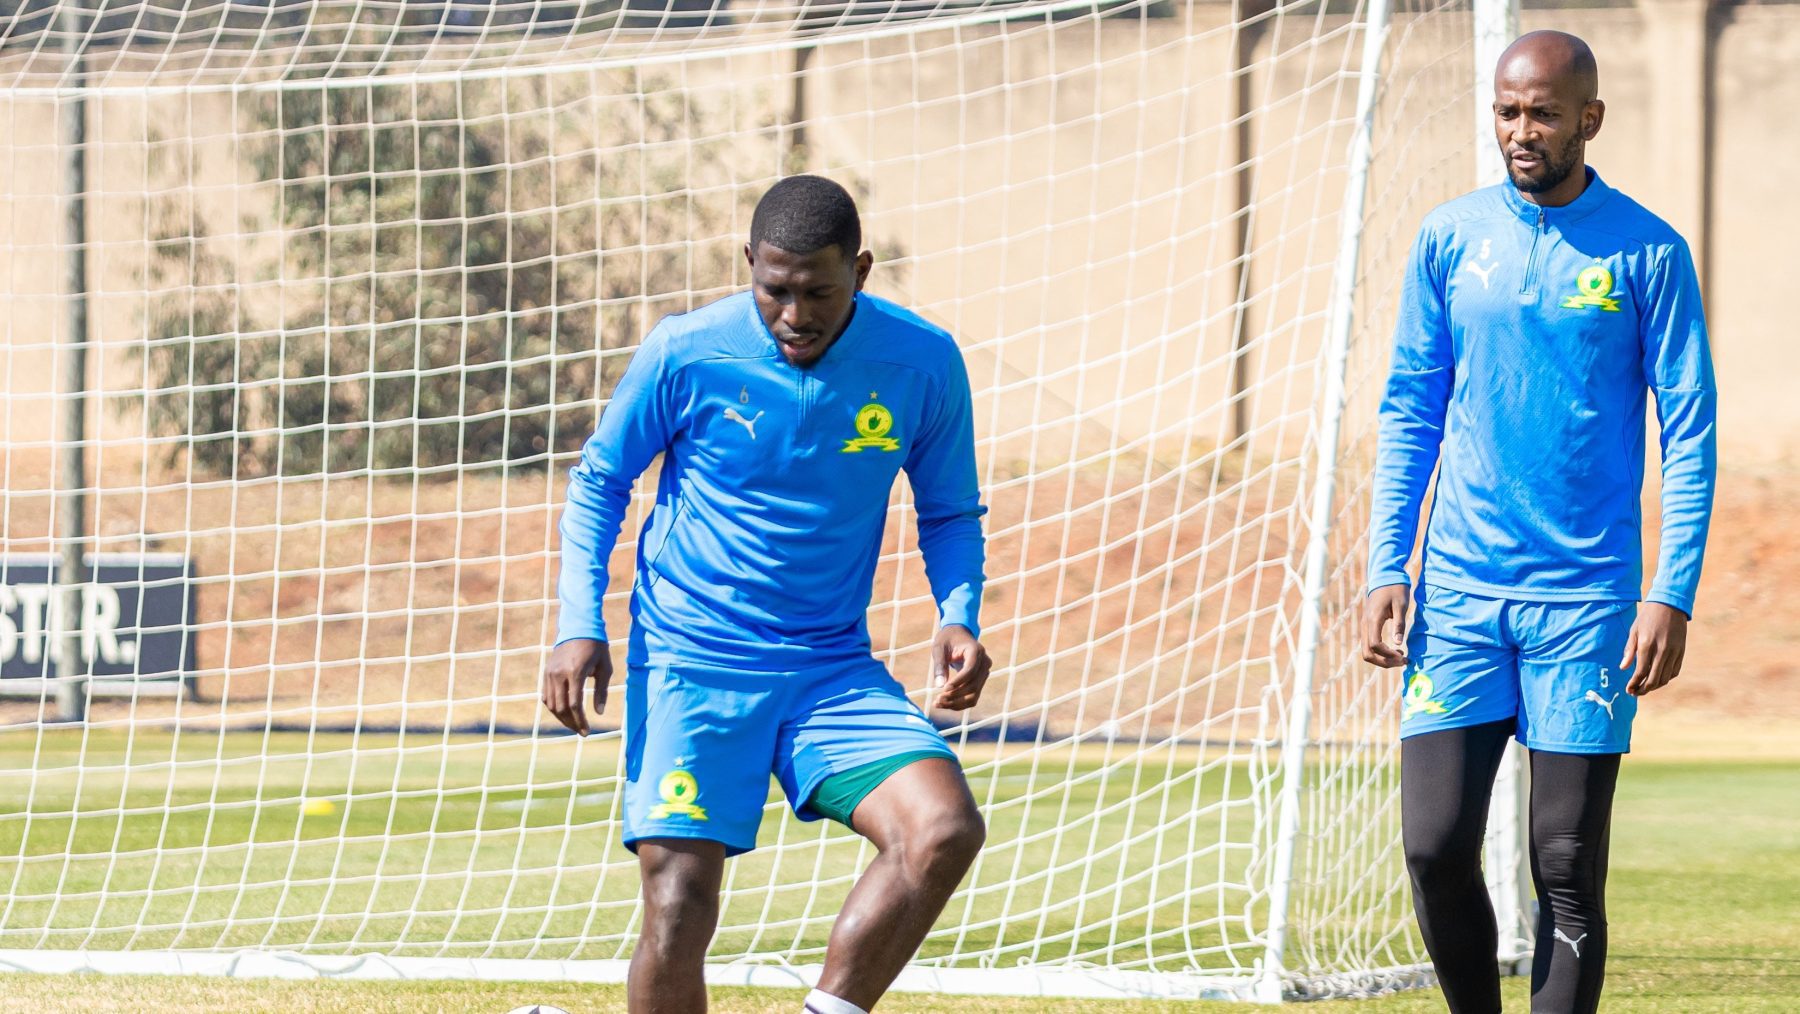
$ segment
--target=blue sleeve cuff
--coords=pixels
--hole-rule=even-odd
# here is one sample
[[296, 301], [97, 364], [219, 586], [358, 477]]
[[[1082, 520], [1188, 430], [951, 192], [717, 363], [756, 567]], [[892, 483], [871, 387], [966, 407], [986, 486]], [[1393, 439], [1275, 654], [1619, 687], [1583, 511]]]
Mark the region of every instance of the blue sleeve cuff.
[[955, 625], [962, 626], [969, 631], [972, 636], [979, 640], [981, 636], [981, 630], [979, 624], [971, 618], [946, 617], [939, 623], [939, 628]]
[[584, 629], [579, 628], [559, 629], [553, 648], [569, 641], [581, 639], [607, 642], [608, 638], [604, 626], [598, 626]]
[[981, 629], [977, 618], [978, 610], [972, 603], [953, 601], [947, 601], [940, 606], [940, 618], [939, 627], [958, 625], [965, 627], [977, 640], [981, 635]]
[[1371, 574], [1365, 590], [1365, 596], [1385, 587], [1400, 585], [1406, 586], [1410, 589], [1412, 581], [1409, 574], [1403, 570], [1382, 571]]
[[1690, 595], [1681, 595], [1665, 589], [1653, 589], [1646, 596], [1645, 601], [1658, 603], [1677, 609], [1691, 620], [1694, 613], [1694, 597]]

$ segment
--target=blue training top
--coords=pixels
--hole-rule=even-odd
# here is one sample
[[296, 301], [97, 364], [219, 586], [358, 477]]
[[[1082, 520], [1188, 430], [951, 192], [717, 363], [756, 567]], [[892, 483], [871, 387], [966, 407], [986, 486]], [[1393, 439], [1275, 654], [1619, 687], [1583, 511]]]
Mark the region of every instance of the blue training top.
[[1655, 391], [1663, 459], [1661, 552], [1649, 598], [1692, 614], [1712, 505], [1716, 464], [1716, 392], [1697, 277], [1686, 243], [1672, 228], [1589, 170], [1586, 190], [1566, 207], [1541, 208], [1526, 201], [1510, 183], [1485, 188], [1440, 206], [1426, 217], [1411, 253], [1397, 327], [1392, 370], [1381, 409], [1370, 540], [1369, 588], [1405, 584], [1421, 506], [1442, 443], [1442, 464], [1426, 537], [1421, 581], [1491, 597], [1531, 601], [1638, 600], [1642, 586], [1641, 506], [1647, 389]]
[[943, 625], [961, 624], [977, 634], [984, 556], [969, 382], [959, 350], [950, 335], [891, 302], [858, 293], [850, 323], [816, 363], [800, 368], [786, 362], [747, 291], [660, 321], [634, 356], [572, 473], [563, 517], [558, 643], [577, 638], [607, 639], [600, 605], [608, 583], [606, 564], [626, 514], [632, 482], [661, 453], [664, 457], [655, 504], [639, 541], [628, 663], [713, 665], [758, 672], [789, 672], [870, 653], [865, 617], [894, 480], [903, 467], [911, 484], [926, 572]]

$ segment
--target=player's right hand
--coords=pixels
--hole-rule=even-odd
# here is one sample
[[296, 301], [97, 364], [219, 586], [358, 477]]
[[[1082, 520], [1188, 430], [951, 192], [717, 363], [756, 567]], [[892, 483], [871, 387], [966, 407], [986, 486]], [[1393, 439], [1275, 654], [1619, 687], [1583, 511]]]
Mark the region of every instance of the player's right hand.
[[542, 681], [541, 700], [553, 716], [566, 727], [584, 737], [589, 731], [587, 715], [582, 705], [583, 685], [590, 678], [594, 679], [593, 708], [596, 717], [603, 713], [613, 672], [612, 660], [606, 641], [587, 639], [572, 639], [555, 646], [546, 664]]
[[1410, 588], [1406, 585], [1392, 585], [1373, 590], [1365, 599], [1361, 636], [1362, 657], [1366, 662], [1385, 668], [1403, 667], [1408, 661], [1405, 645], [1406, 626], [1410, 605]]
[[991, 657], [972, 632], [960, 624], [948, 624], [939, 629], [932, 646], [933, 667], [931, 685], [935, 695], [933, 707], [954, 711], [968, 710], [978, 703], [992, 667]]

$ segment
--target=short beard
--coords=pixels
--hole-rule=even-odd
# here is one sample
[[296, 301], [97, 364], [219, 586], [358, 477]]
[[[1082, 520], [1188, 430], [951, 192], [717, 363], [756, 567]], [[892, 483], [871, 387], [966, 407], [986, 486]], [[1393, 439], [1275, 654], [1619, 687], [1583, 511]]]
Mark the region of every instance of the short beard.
[[[1538, 194], [1552, 190], [1563, 183], [1581, 163], [1583, 152], [1583, 140], [1579, 134], [1573, 134], [1559, 151], [1547, 153], [1545, 160], [1545, 172], [1542, 178], [1536, 180], [1513, 171], [1507, 158], [1509, 176], [1516, 189], [1525, 194]], [[1501, 155], [1506, 158], [1504, 144]]]

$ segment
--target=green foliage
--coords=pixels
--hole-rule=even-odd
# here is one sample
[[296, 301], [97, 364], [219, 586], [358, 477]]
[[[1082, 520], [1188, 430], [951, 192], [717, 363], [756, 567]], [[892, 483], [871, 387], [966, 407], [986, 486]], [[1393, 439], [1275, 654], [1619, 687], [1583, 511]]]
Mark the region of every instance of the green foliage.
[[[724, 143], [683, 143], [705, 117], [679, 93], [642, 74], [615, 94], [595, 92], [591, 76], [578, 74], [526, 80], [489, 80], [265, 93], [241, 97], [235, 150], [256, 185], [223, 231], [207, 228], [220, 211], [188, 189], [155, 205], [145, 350], [151, 385], [145, 406], [152, 432], [203, 471], [252, 475], [439, 468], [481, 463], [540, 464], [577, 447], [593, 426], [595, 399], [615, 382], [625, 358], [601, 353], [634, 345], [657, 316], [697, 305], [696, 281], [730, 285], [749, 195], [729, 184]], [[752, 143], [774, 145], [777, 132], [763, 130]], [[276, 220], [275, 229], [257, 229], [258, 212]]]

